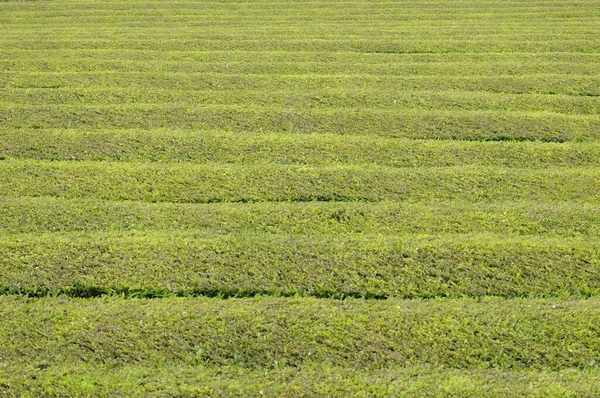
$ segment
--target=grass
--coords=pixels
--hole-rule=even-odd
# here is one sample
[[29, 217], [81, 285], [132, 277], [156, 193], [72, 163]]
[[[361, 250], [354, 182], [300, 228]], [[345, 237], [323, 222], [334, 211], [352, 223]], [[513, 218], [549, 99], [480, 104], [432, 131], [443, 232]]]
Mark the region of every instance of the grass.
[[8, 1], [0, 3], [0, 396], [182, 396], [470, 396], [593, 397], [599, 395], [600, 197], [600, 23], [596, 1], [391, 1], [170, 1], [122, 0]]
[[195, 203], [284, 201], [298, 202], [313, 201], [375, 201], [390, 200], [410, 202], [429, 201], [490, 202], [497, 201], [524, 201], [600, 203], [600, 182], [598, 169], [593, 167], [553, 168], [538, 170], [491, 167], [397, 168], [358, 166], [345, 166], [233, 165], [207, 165], [105, 162], [53, 162], [6, 160], [0, 163], [0, 190], [7, 196], [50, 196], [72, 198], [94, 198], [114, 200], [137, 200], [153, 202], [172, 202]]
[[[458, 369], [538, 370], [553, 371], [570, 368], [585, 369], [593, 366], [599, 355], [598, 300], [570, 300], [516, 299], [384, 301], [266, 298], [220, 300], [207, 298], [127, 299], [86, 299], [50, 298], [34, 300], [16, 297], [1, 297], [0, 351], [4, 360], [21, 362], [26, 357], [35, 358], [32, 365], [51, 364], [55, 358], [93, 364], [123, 366], [128, 364], [217, 365], [238, 365], [253, 369], [299, 366], [312, 363], [361, 369], [381, 369], [387, 366], [445, 366]], [[359, 350], [348, 350], [348, 347], [363, 347]]]
[[337, 235], [325, 236], [252, 235], [212, 237], [200, 232], [168, 233], [112, 233], [27, 236], [16, 235], [0, 240], [2, 286], [6, 292], [19, 290], [46, 293], [47, 289], [97, 291], [94, 295], [116, 291], [149, 291], [159, 288], [185, 295], [236, 295], [245, 296], [258, 294], [289, 295], [300, 294], [323, 297], [457, 297], [491, 295], [508, 297], [519, 296], [597, 296], [600, 289], [600, 247], [588, 239], [508, 238], [496, 235], [428, 237], [406, 235], [402, 237]]
[[593, 237], [600, 233], [600, 206], [568, 203], [474, 203], [328, 202], [286, 202], [189, 204], [173, 203], [151, 203], [135, 201], [106, 201], [91, 199], [34, 198], [30, 197], [10, 198], [2, 197], [0, 201], [0, 230], [3, 235], [29, 233], [75, 232], [180, 231], [193, 230], [207, 235], [252, 234], [330, 235], [343, 234], [421, 235], [482, 234], [488, 233], [508, 236]]
[[71, 129], [41, 129], [37, 130], [20, 129], [0, 131], [0, 156], [6, 159], [29, 159], [57, 161], [177, 162], [214, 164], [345, 165], [362, 165], [398, 167], [492, 166], [537, 169], [552, 167], [598, 166], [600, 162], [600, 145], [596, 142], [518, 142], [510, 141], [480, 142], [441, 140], [415, 140], [364, 135], [342, 136], [335, 134], [294, 134], [266, 133], [248, 134], [213, 130], [193, 132], [182, 130], [95, 130], [83, 131]]
[[23, 397], [52, 396], [62, 393], [71, 396], [97, 395], [108, 396], [158, 397], [167, 395], [192, 396], [204, 395], [217, 397], [262, 395], [271, 396], [313, 396], [317, 395], [338, 396], [350, 395], [373, 396], [418, 396], [427, 397], [452, 396], [476, 396], [501, 397], [513, 394], [524, 397], [537, 397], [541, 398], [571, 396], [592, 397], [598, 394], [600, 390], [595, 382], [600, 376], [595, 368], [584, 372], [571, 370], [561, 371], [505, 371], [492, 369], [472, 371], [442, 367], [425, 366], [419, 367], [392, 367], [380, 370], [360, 370], [313, 364], [293, 368], [285, 367], [255, 370], [239, 366], [215, 366], [197, 365], [191, 367], [168, 365], [139, 365], [117, 366], [72, 362], [68, 364], [47, 367], [46, 365], [9, 365], [0, 371], [0, 379], [8, 382], [0, 384], [6, 397]]

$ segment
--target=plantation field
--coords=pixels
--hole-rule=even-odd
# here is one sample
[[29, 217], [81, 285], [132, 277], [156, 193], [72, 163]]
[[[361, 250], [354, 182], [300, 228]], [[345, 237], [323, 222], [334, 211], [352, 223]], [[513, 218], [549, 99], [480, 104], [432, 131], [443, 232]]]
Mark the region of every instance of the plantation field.
[[600, 9], [597, 1], [362, 0], [336, 1], [56, 0], [34, 1], [0, 1], [0, 396], [389, 396], [592, 397], [600, 395]]

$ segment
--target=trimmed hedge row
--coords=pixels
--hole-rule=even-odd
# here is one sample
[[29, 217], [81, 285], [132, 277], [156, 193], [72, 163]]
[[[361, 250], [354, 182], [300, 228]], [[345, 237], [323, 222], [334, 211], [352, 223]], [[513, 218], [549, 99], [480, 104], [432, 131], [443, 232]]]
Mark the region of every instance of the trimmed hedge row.
[[541, 170], [512, 169], [496, 167], [398, 168], [364, 166], [339, 166], [219, 165], [101, 162], [51, 162], [6, 160], [0, 162], [0, 192], [5, 196], [52, 196], [70, 198], [88, 198], [118, 200], [139, 200], [153, 202], [178, 202], [201, 203], [217, 202], [310, 201], [376, 201], [389, 200], [409, 202], [433, 201], [438, 202], [490, 202], [507, 201], [600, 203], [600, 170], [596, 168], [549, 168]]
[[490, 369], [480, 370], [468, 370], [434, 366], [389, 367], [382, 369], [361, 369], [338, 367], [320, 364], [306, 364], [296, 367], [273, 367], [254, 369], [238, 365], [226, 365], [216, 366], [197, 364], [187, 366], [164, 363], [157, 364], [145, 362], [135, 365], [117, 366], [95, 363], [91, 364], [74, 359], [64, 363], [48, 362], [10, 363], [0, 368], [0, 392], [7, 398], [36, 398], [42, 396], [67, 396], [71, 397], [106, 396], [150, 397], [179, 396], [243, 397], [254, 396], [403, 396], [435, 397], [446, 396], [480, 396], [500, 398], [510, 396], [545, 398], [552, 397], [573, 396], [590, 398], [600, 395], [600, 386], [597, 382], [600, 372], [596, 367], [583, 370], [572, 369], [557, 371], [517, 371]]
[[489, 369], [555, 370], [595, 368], [600, 354], [600, 316], [598, 299], [574, 301], [570, 300], [512, 299], [406, 301], [388, 300], [384, 301], [259, 298], [222, 300], [177, 298], [157, 300], [137, 299], [74, 299], [60, 298], [30, 299], [0, 296], [0, 357], [9, 363], [24, 364], [30, 358], [34, 366], [46, 368], [56, 362], [63, 363], [84, 362], [101, 365], [151, 364], [155, 366], [236, 365], [251, 368], [292, 367], [315, 363], [359, 369], [383, 369], [398, 366], [406, 367], [426, 365], [485, 371]]
[[588, 238], [508, 237], [504, 235], [446, 236], [429, 237], [408, 235], [400, 237], [380, 235], [287, 235], [253, 234], [215, 236], [205, 231], [167, 232], [149, 232], [24, 235], [9, 235], [0, 239], [0, 277], [2, 292], [40, 296], [62, 293], [83, 297], [117, 293], [157, 297], [165, 295], [245, 296], [260, 294], [289, 296], [298, 295], [321, 297], [412, 298], [481, 296], [488, 295], [500, 296], [585, 297], [600, 295], [600, 244]]
[[441, 167], [471, 165], [535, 169], [557, 166], [600, 166], [600, 142], [573, 142], [559, 143], [537, 142], [486, 142], [422, 140], [376, 137], [365, 135], [310, 134], [240, 133], [222, 131], [150, 130], [106, 130], [8, 129], [0, 132], [0, 158], [11, 158], [70, 161], [178, 162], [235, 164], [244, 165], [258, 164], [287, 165], [362, 165], [398, 167]]
[[580, 204], [504, 203], [480, 204], [458, 203], [397, 203], [393, 202], [359, 203], [341, 202], [188, 204], [106, 201], [90, 199], [34, 198], [29, 197], [11, 198], [0, 197], [0, 234], [65, 232], [122, 231], [146, 231], [192, 230], [217, 235], [259, 233], [303, 235], [369, 234], [397, 235], [416, 234], [432, 235], [443, 234], [475, 234], [569, 236], [600, 236], [600, 206]]

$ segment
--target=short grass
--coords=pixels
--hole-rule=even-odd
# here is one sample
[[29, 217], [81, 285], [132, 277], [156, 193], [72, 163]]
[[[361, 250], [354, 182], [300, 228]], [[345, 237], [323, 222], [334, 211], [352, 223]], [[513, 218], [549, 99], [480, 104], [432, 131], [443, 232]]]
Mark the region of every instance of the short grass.
[[33, 396], [391, 396], [590, 397], [599, 396], [600, 217], [600, 16], [597, 1], [412, 1], [408, 0], [280, 1], [112, 0], [0, 1], [0, 396]]

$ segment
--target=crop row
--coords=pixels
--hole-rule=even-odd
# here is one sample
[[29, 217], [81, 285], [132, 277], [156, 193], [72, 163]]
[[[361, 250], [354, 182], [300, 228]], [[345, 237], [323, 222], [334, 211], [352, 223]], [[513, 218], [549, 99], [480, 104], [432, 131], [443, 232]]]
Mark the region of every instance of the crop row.
[[432, 237], [421, 235], [405, 235], [399, 236], [342, 234], [334, 235], [287, 235], [259, 234], [215, 235], [205, 230], [189, 231], [25, 234], [6, 235], [0, 239], [0, 290], [4, 293], [43, 295], [61, 292], [84, 297], [113, 292], [154, 296], [166, 294], [211, 296], [296, 295], [327, 297], [405, 298], [495, 296], [587, 297], [600, 295], [600, 244], [588, 238], [490, 235], [443, 235]]
[[[495, 9], [503, 10], [507, 8], [525, 10], [530, 8], [544, 10], [553, 9], [572, 10], [574, 4], [581, 6], [587, 4], [595, 5], [594, 0], [572, 1], [546, 1], [535, 3], [522, 0], [518, 1], [490, 1], [483, 4], [467, 0], [455, 1], [407, 1], [379, 0], [374, 2], [356, 1], [343, 1], [337, 0], [326, 2], [318, 0], [307, 0], [297, 3], [282, 3], [275, 0], [263, 0], [259, 2], [202, 1], [202, 2], [181, 0], [165, 2], [141, 0], [115, 1], [92, 1], [78, 0], [58, 3], [50, 3], [44, 6], [44, 10], [93, 10], [143, 12], [147, 10], [192, 9], [215, 11], [221, 9], [229, 11], [239, 11], [243, 9], [269, 9], [279, 11], [299, 10], [330, 9], [336, 9], [340, 11], [359, 8], [372, 8], [384, 10], [391, 8], [407, 9], [407, 11], [427, 13], [433, 10], [440, 9], [458, 12], [473, 9], [477, 11]], [[29, 4], [8, 4], [3, 6], [7, 9], [39, 11], [39, 7]], [[132, 4], [138, 6], [132, 8]]]
[[46, 61], [50, 67], [54, 63], [62, 62], [66, 65], [76, 65], [87, 61], [90, 68], [97, 62], [113, 62], [115, 67], [125, 68], [135, 60], [141, 69], [146, 63], [151, 66], [165, 64], [175, 66], [180, 64], [185, 68], [196, 62], [195, 67], [201, 67], [203, 63], [240, 64], [263, 64], [280, 63], [283, 67], [288, 64], [315, 64], [325, 67], [344, 69], [344, 68], [378, 66], [382, 67], [386, 65], [390, 68], [404, 68], [403, 64], [420, 64], [425, 68], [435, 68], [434, 64], [446, 65], [451, 68], [453, 64], [464, 64], [476, 71], [488, 65], [493, 68], [517, 67], [517, 65], [525, 71], [533, 71], [537, 67], [543, 68], [569, 63], [576, 69], [591, 64], [600, 64], [600, 54], [570, 52], [548, 53], [467, 53], [409, 54], [334, 52], [330, 53], [325, 52], [247, 51], [229, 51], [225, 50], [205, 51], [185, 51], [161, 50], [149, 48], [142, 50], [120, 50], [116, 49], [96, 50], [81, 50], [57, 49], [49, 50], [3, 49], [0, 59], [8, 65], [14, 65], [10, 62], [26, 60], [34, 67]]
[[13, 88], [0, 93], [0, 103], [5, 107], [12, 105], [42, 105], [48, 107], [55, 105], [72, 105], [87, 106], [92, 105], [105, 106], [110, 105], [141, 104], [145, 106], [166, 104], [173, 105], [187, 105], [194, 108], [201, 106], [222, 105], [228, 106], [243, 105], [251, 109], [266, 106], [282, 108], [292, 108], [300, 110], [349, 108], [367, 110], [384, 109], [402, 112], [409, 109], [463, 111], [537, 112], [558, 113], [576, 115], [600, 115], [600, 97], [538, 94], [507, 94], [483, 92], [437, 91], [410, 91], [394, 89], [383, 90], [355, 89], [323, 89], [291, 93], [287, 90], [267, 90], [243, 89], [230, 91], [165, 89], [148, 88], [124, 89], [113, 87], [96, 87], [85, 89], [77, 88], [73, 89], [65, 88], [48, 89], [40, 88]]
[[23, 363], [32, 359], [43, 368], [52, 366], [58, 357], [61, 363], [72, 361], [111, 365], [145, 363], [179, 365], [240, 365], [250, 369], [322, 364], [375, 371], [386, 367], [432, 365], [474, 370], [505, 369], [535, 369], [543, 371], [593, 367], [600, 354], [599, 300], [552, 300], [512, 299], [404, 301], [390, 300], [384, 301], [293, 299], [268, 298], [223, 300], [174, 298], [161, 300], [81, 299], [50, 298], [33, 300], [14, 297], [0, 297], [0, 356], [9, 363]]
[[290, 90], [292, 93], [323, 90], [377, 90], [385, 92], [395, 89], [399, 92], [408, 91], [447, 91], [451, 90], [472, 91], [483, 91], [501, 93], [561, 94], [587, 96], [600, 96], [600, 75], [564, 75], [560, 74], [519, 76], [399, 76], [339, 75], [321, 75], [317, 74], [299, 75], [260, 75], [213, 73], [122, 72], [54, 73], [50, 72], [22, 73], [12, 71], [0, 75], [0, 85], [6, 89], [17, 88], [42, 88], [49, 89], [66, 88], [86, 90], [92, 88], [117, 88], [134, 90], [144, 88], [150, 89], [213, 90], [215, 94], [247, 89], [259, 91], [269, 91]]
[[196, 51], [225, 50], [255, 51], [259, 50], [300, 51], [342, 51], [392, 53], [444, 53], [448, 52], [467, 53], [500, 52], [573, 52], [596, 53], [600, 52], [600, 43], [592, 37], [588, 39], [538, 40], [515, 39], [508, 41], [504, 38], [456, 39], [440, 41], [439, 39], [404, 40], [400, 39], [369, 39], [365, 38], [344, 40], [334, 38], [312, 39], [293, 39], [283, 40], [276, 38], [269, 39], [221, 40], [203, 40], [201, 36], [167, 39], [157, 42], [146, 37], [130, 39], [122, 38], [94, 38], [72, 38], [41, 40], [37, 37], [22, 38], [18, 40], [0, 39], [0, 47], [10, 49], [32, 49], [36, 50], [65, 49], [75, 50], [80, 49], [155, 49]]
[[445, 167], [466, 165], [479, 166], [489, 166], [536, 169], [557, 166], [600, 166], [600, 142], [527, 142], [493, 141], [483, 142], [440, 140], [417, 140], [360, 135], [314, 134], [249, 133], [218, 131], [154, 130], [91, 130], [83, 131], [71, 129], [5, 129], [0, 132], [0, 158], [75, 161], [181, 162], [235, 164], [312, 165], [374, 165], [394, 167]]
[[417, 234], [481, 234], [490, 233], [499, 235], [594, 236], [600, 236], [600, 207], [596, 205], [568, 204], [512, 203], [477, 204], [425, 203], [414, 204], [387, 202], [369, 203], [338, 203], [310, 202], [306, 203], [190, 204], [103, 201], [21, 197], [17, 198], [0, 198], [0, 234], [109, 231], [114, 232], [188, 230], [209, 235], [266, 233], [275, 234], [331, 235], [342, 234], [396, 235]]
[[31, 361], [27, 364], [12, 362], [5, 364], [0, 370], [1, 390], [5, 398], [33, 398], [43, 396], [67, 396], [71, 397], [106, 396], [150, 397], [173, 396], [245, 397], [252, 396], [357, 396], [357, 390], [368, 396], [416, 396], [422, 397], [459, 396], [482, 396], [499, 398], [509, 396], [546, 398], [563, 396], [592, 397], [600, 395], [600, 387], [597, 382], [600, 372], [594, 366], [584, 370], [568, 369], [557, 371], [506, 370], [502, 369], [468, 370], [427, 365], [406, 367], [392, 366], [381, 369], [358, 369], [311, 363], [294, 367], [282, 367], [276, 366], [255, 369], [246, 367], [238, 355], [236, 359], [237, 365], [174, 365], [168, 362], [147, 361], [133, 365], [119, 366], [84, 362], [75, 358], [59, 363], [51, 363]]
[[105, 105], [18, 105], [2, 104], [0, 108], [0, 126], [3, 130], [64, 128], [104, 130], [109, 129], [170, 129], [243, 131], [254, 133], [264, 132], [307, 133], [334, 133], [344, 135], [363, 135], [420, 139], [450, 139], [492, 141], [517, 140], [536, 140], [553, 142], [598, 140], [600, 132], [600, 118], [596, 115], [569, 115], [545, 112], [471, 111], [452, 110], [431, 112], [425, 109], [406, 109], [402, 110], [386, 109], [332, 108], [297, 109], [293, 107], [226, 105], [151, 104]]
[[418, 20], [437, 20], [462, 19], [501, 20], [522, 20], [535, 21], [538, 16], [544, 23], [543, 16], [569, 16], [582, 18], [595, 16], [595, 2], [589, 0], [584, 2], [567, 1], [559, 3], [551, 3], [545, 2], [530, 4], [511, 2], [492, 2], [481, 4], [467, 3], [463, 5], [450, 2], [425, 5], [417, 1], [409, 5], [405, 2], [355, 2], [351, 3], [339, 2], [312, 4], [306, 2], [278, 4], [266, 2], [246, 3], [206, 2], [181, 4], [173, 3], [157, 6], [157, 2], [137, 2], [136, 7], [132, 7], [126, 2], [112, 2], [108, 7], [101, 3], [94, 5], [88, 2], [66, 2], [59, 5], [49, 5], [43, 8], [27, 6], [2, 5], [8, 16], [18, 19], [23, 19], [52, 16], [65, 17], [70, 16], [133, 17], [186, 16], [191, 22], [196, 17], [226, 17], [239, 21], [246, 20], [253, 16], [268, 19], [292, 19], [297, 16], [308, 16], [312, 20], [333, 21], [332, 17], [340, 19], [348, 19], [362, 15], [374, 19], [399, 21], [391, 17], [402, 16], [407, 19]]
[[[581, 21], [573, 21], [565, 24], [566, 30], [556, 23], [539, 23], [527, 25], [516, 22], [503, 22], [500, 30], [490, 22], [478, 24], [463, 30], [456, 29], [456, 23], [441, 23], [438, 30], [432, 31], [430, 25], [417, 21], [406, 21], [402, 24], [392, 24], [388, 21], [371, 21], [367, 24], [358, 18], [343, 25], [328, 21], [316, 22], [308, 26], [299, 21], [283, 25], [281, 23], [265, 24], [252, 23], [248, 21], [234, 22], [226, 26], [219, 26], [213, 23], [204, 24], [202, 20], [198, 19], [190, 24], [180, 27], [176, 30], [169, 29], [167, 23], [149, 24], [134, 23], [127, 31], [118, 30], [119, 38], [131, 38], [138, 37], [141, 29], [147, 34], [161, 39], [177, 36], [197, 36], [199, 27], [203, 27], [202, 36], [207, 39], [260, 37], [261, 34], [267, 34], [271, 37], [280, 37], [284, 39], [302, 36], [308, 31], [314, 34], [313, 38], [342, 36], [348, 40], [363, 37], [367, 34], [390, 38], [414, 39], [447, 37], [456, 39], [489, 37], [494, 38], [503, 37], [509, 39], [516, 38], [536, 40], [591, 38], [600, 21], [593, 22], [586, 24]], [[89, 27], [93, 26], [101, 36], [106, 34], [110, 37], [116, 33], [115, 24], [103, 19], [100, 23], [91, 21], [74, 26], [67, 26], [51, 21], [45, 28], [35, 24], [9, 24], [8, 30], [4, 25], [0, 30], [7, 33], [5, 39], [14, 39], [22, 35], [33, 37], [42, 33], [51, 31], [54, 37], [61, 38], [70, 35], [82, 37], [90, 37]]]
[[[425, 28], [420, 31], [413, 29], [373, 28], [359, 25], [355, 27], [351, 26], [344, 30], [339, 26], [327, 26], [320, 29], [310, 28], [310, 35], [307, 39], [307, 26], [299, 26], [294, 29], [276, 27], [269, 29], [249, 29], [239, 25], [237, 29], [225, 30], [219, 27], [215, 29], [205, 29], [199, 34], [197, 27], [191, 27], [174, 31], [166, 27], [156, 28], [145, 28], [143, 37], [151, 36], [158, 41], [169, 41], [175, 38], [197, 38], [207, 41], [254, 41], [267, 35], [271, 39], [279, 39], [280, 43], [294, 42], [301, 38], [312, 41], [324, 40], [333, 38], [342, 37], [345, 42], [362, 41], [368, 33], [380, 38], [384, 37], [389, 40], [416, 43], [424, 41], [429, 42], [433, 39], [455, 41], [486, 39], [493, 42], [502, 39], [509, 41], [514, 40], [540, 42], [575, 40], [583, 43], [594, 40], [596, 36], [595, 32], [588, 29], [576, 29], [572, 32], [564, 31], [549, 32], [545, 31], [521, 31], [506, 33], [494, 33], [488, 28], [481, 32], [476, 31], [468, 32], [452, 30], [428, 33]], [[53, 40], [63, 40], [70, 37], [76, 37], [81, 41], [91, 38], [95, 34], [105, 38], [109, 38], [117, 42], [139, 40], [142, 30], [115, 31], [114, 27], [103, 28], [99, 27], [92, 34], [89, 29], [93, 24], [77, 29], [57, 29], [51, 33]], [[48, 28], [40, 30], [34, 30], [27, 28], [10, 30], [0, 41], [11, 43], [25, 36], [27, 39], [42, 38], [49, 33]]]
[[233, 52], [227, 61], [213, 61], [201, 59], [210, 57], [193, 57], [198, 59], [190, 59], [190, 55], [181, 55], [181, 60], [148, 60], [112, 59], [109, 54], [100, 54], [92, 58], [64, 58], [59, 55], [49, 58], [7, 58], [0, 60], [0, 66], [4, 71], [33, 72], [143, 72], [161, 71], [169, 73], [211, 73], [285, 75], [293, 74], [304, 75], [308, 74], [345, 75], [406, 76], [489, 76], [512, 75], [553, 74], [584, 75], [598, 75], [600, 71], [600, 64], [596, 58], [588, 62], [579, 62], [575, 64], [567, 60], [531, 63], [523, 62], [517, 54], [506, 62], [490, 61], [474, 63], [470, 61], [450, 61], [438, 60], [433, 63], [406, 58], [388, 59], [383, 62], [360, 62], [346, 63], [343, 57], [335, 63], [324, 61], [294, 61], [295, 56], [291, 56], [285, 61], [269, 61], [260, 56], [261, 62], [256, 61], [257, 54], [253, 54], [255, 60], [249, 61]]
[[208, 366], [204, 365], [176, 366], [163, 363], [158, 366], [153, 363], [120, 367], [71, 360], [65, 363], [42, 364], [37, 366], [10, 363], [0, 370], [0, 379], [4, 381], [3, 395], [7, 398], [29, 398], [59, 395], [73, 397], [101, 396], [158, 397], [162, 395], [177, 396], [243, 397], [260, 395], [271, 396], [352, 396], [359, 390], [367, 395], [378, 396], [404, 396], [437, 397], [447, 395], [501, 397], [511, 396], [544, 398], [558, 396], [594, 397], [600, 394], [600, 388], [596, 382], [600, 375], [598, 369], [551, 371], [513, 371], [492, 369], [473, 371], [432, 366], [412, 367], [392, 367], [376, 370], [363, 370], [314, 364], [296, 367], [249, 369], [243, 366]]
[[439, 168], [395, 168], [364, 166], [320, 166], [254, 165], [224, 165], [99, 162], [52, 162], [13, 160], [0, 161], [0, 190], [3, 196], [52, 196], [70, 198], [90, 198], [120, 200], [138, 200], [154, 202], [190, 202], [197, 203], [220, 202], [307, 201], [376, 201], [389, 200], [411, 202], [446, 201], [481, 202], [508, 201], [572, 202], [600, 204], [600, 181], [598, 168], [549, 168], [541, 170], [529, 170], [509, 168], [464, 166]]
[[213, 2], [202, 4], [203, 8], [184, 7], [168, 9], [168, 7], [145, 7], [142, 3], [124, 10], [115, 8], [91, 9], [63, 8], [73, 5], [65, 2], [62, 9], [40, 9], [39, 7], [27, 10], [22, 6], [12, 10], [6, 5], [1, 6], [4, 11], [2, 22], [6, 21], [22, 25], [37, 23], [44, 19], [55, 24], [67, 24], [73, 26], [75, 21], [90, 23], [95, 19], [100, 22], [109, 21], [115, 23], [131, 20], [138, 22], [142, 19], [147, 27], [151, 21], [185, 21], [191, 24], [219, 20], [242, 24], [259, 20], [265, 22], [276, 22], [289, 21], [298, 25], [299, 18], [308, 23], [342, 23], [346, 21], [358, 21], [366, 26], [387, 21], [393, 26], [399, 26], [404, 21], [414, 22], [418, 21], [424, 24], [451, 22], [464, 24], [475, 21], [480, 25], [492, 22], [503, 23], [527, 22], [531, 25], [550, 25], [558, 23], [562, 19], [575, 19], [579, 21], [587, 19], [598, 20], [594, 2], [589, 2], [579, 7], [573, 7], [573, 2], [564, 2], [563, 7], [549, 7], [545, 4], [537, 4], [529, 8], [507, 6], [507, 3], [488, 5], [472, 5], [467, 8], [448, 4], [444, 7], [432, 8], [408, 7], [398, 2], [392, 5], [388, 2], [377, 4], [365, 2], [353, 7], [346, 4], [337, 4], [334, 8], [321, 5], [312, 8], [303, 2], [292, 7], [288, 2], [287, 6], [275, 5], [259, 8], [245, 5], [227, 9], [212, 6]]

